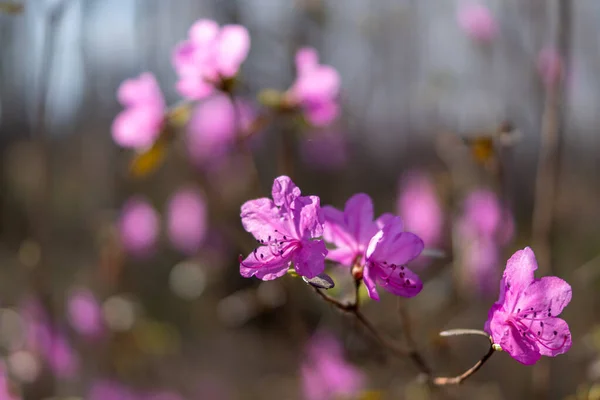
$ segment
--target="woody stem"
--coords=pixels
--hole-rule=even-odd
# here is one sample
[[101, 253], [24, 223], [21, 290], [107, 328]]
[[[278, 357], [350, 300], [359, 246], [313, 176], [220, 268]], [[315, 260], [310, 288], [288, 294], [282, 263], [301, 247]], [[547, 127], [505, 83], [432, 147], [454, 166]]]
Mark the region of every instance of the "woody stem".
[[490, 346], [487, 353], [470, 368], [458, 376], [450, 377], [437, 377], [432, 379], [432, 383], [437, 386], [456, 385], [460, 384], [470, 377], [482, 367], [496, 350], [494, 346], [493, 339], [486, 333], [482, 331], [470, 329], [458, 329], [454, 330], [446, 331], [440, 333], [441, 336], [445, 336], [474, 335], [478, 335], [487, 337], [490, 343]]

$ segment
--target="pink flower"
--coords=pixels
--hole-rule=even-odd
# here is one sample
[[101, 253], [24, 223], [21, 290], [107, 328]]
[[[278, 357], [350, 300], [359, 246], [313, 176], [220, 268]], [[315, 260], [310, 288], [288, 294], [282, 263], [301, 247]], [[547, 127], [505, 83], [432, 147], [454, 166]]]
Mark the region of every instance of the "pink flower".
[[196, 107], [188, 125], [187, 142], [189, 155], [194, 162], [201, 166], [207, 163], [218, 161], [231, 151], [237, 139], [248, 131], [254, 119], [254, 111], [248, 103], [240, 99], [236, 99], [236, 109], [230, 100], [225, 94], [218, 94], [202, 102]]
[[306, 164], [316, 169], [329, 171], [334, 170], [338, 170], [344, 167], [348, 161], [348, 148], [345, 136], [341, 132], [332, 130], [320, 131], [314, 132], [303, 138], [300, 150], [302, 156]]
[[370, 241], [386, 222], [393, 218], [392, 214], [384, 214], [374, 221], [373, 200], [366, 194], [360, 193], [352, 196], [346, 203], [343, 212], [331, 206], [324, 206], [323, 211], [325, 222], [323, 236], [326, 242], [333, 243], [337, 247], [328, 252], [327, 258], [347, 267], [352, 267], [354, 263], [365, 265], [365, 253]]
[[250, 48], [250, 37], [246, 28], [239, 25], [225, 25], [221, 28], [216, 22], [206, 19], [200, 19], [189, 30], [188, 39], [182, 42], [176, 47], [173, 57], [173, 65], [179, 77], [177, 89], [182, 96], [192, 100], [198, 100], [210, 95], [222, 80], [234, 77], [247, 56]]
[[401, 181], [397, 205], [397, 210], [405, 224], [407, 230], [416, 234], [422, 239], [427, 246], [434, 246], [439, 242], [442, 230], [444, 216], [438, 198], [435, 188], [429, 177], [425, 174], [417, 171], [413, 171], [405, 175]]
[[141, 197], [133, 197], [126, 202], [122, 209], [119, 224], [119, 230], [122, 245], [126, 251], [135, 256], [143, 256], [147, 255], [152, 251], [158, 237], [159, 225], [159, 218], [157, 212], [146, 200]]
[[139, 149], [150, 147], [159, 135], [163, 125], [165, 104], [162, 93], [154, 76], [149, 73], [143, 73], [137, 78], [124, 81], [120, 86], [117, 93], [119, 101], [125, 108], [114, 120], [112, 126], [112, 132], [113, 140], [122, 147]]
[[311, 240], [323, 234], [323, 216], [320, 207], [320, 199], [316, 196], [301, 196], [301, 190], [286, 176], [281, 176], [275, 179], [272, 190], [273, 200], [266, 198], [251, 200], [243, 204], [241, 208], [241, 215], [242, 223], [246, 231], [250, 232], [259, 242], [260, 246], [244, 260], [240, 262], [240, 272], [243, 277], [250, 277], [255, 276], [263, 280], [272, 280], [284, 275], [289, 267], [293, 263], [297, 274], [311, 278], [324, 271], [324, 262], [327, 251], [323, 240]]
[[208, 219], [205, 199], [197, 190], [189, 188], [178, 190], [170, 199], [167, 208], [167, 229], [170, 240], [174, 247], [183, 253], [191, 255], [198, 251], [206, 233], [208, 223]]
[[322, 333], [314, 336], [310, 341], [307, 347], [307, 356], [301, 367], [302, 386], [305, 400], [333, 400], [339, 398], [354, 398], [365, 386], [365, 376], [360, 370], [345, 361], [342, 349], [338, 341], [333, 337], [327, 334]]
[[49, 347], [45, 349], [44, 355], [51, 369], [55, 375], [61, 378], [73, 378], [77, 373], [79, 369], [79, 358], [67, 340], [67, 338], [58, 332], [54, 332]]
[[488, 42], [495, 38], [498, 32], [498, 26], [494, 17], [488, 8], [480, 4], [465, 4], [460, 7], [457, 18], [459, 25], [468, 36], [477, 41], [482, 42]]
[[562, 58], [558, 50], [552, 47], [546, 47], [541, 50], [538, 56], [537, 65], [538, 72], [543, 82], [547, 86], [553, 86], [557, 84], [563, 76], [564, 72], [564, 66]]
[[534, 279], [534, 271], [538, 268], [534, 253], [528, 246], [524, 250], [517, 251], [508, 261], [500, 285], [500, 295], [498, 300], [490, 309], [485, 329], [497, 344], [513, 358], [523, 364], [528, 365], [535, 364], [542, 355], [552, 357], [567, 352], [571, 346], [572, 340], [568, 325], [564, 320], [557, 317], [571, 300], [572, 292], [570, 285], [562, 279], [553, 276]]
[[400, 217], [396, 217], [386, 222], [382, 229], [370, 240], [366, 253], [366, 262], [364, 272], [364, 282], [370, 297], [375, 300], [380, 300], [376, 288], [377, 283], [389, 292], [399, 296], [408, 297], [414, 297], [422, 290], [423, 284], [419, 277], [404, 265], [418, 257], [424, 247], [423, 241], [414, 234], [403, 231], [403, 225]]
[[296, 80], [288, 92], [291, 103], [301, 107], [308, 121], [315, 126], [325, 126], [332, 122], [339, 115], [339, 107], [336, 101], [340, 87], [340, 77], [337, 71], [331, 66], [319, 64], [317, 51], [312, 48], [301, 48], [296, 55], [296, 62], [297, 76]]
[[98, 336], [103, 330], [102, 313], [100, 304], [94, 295], [90, 290], [81, 288], [76, 290], [71, 293], [68, 299], [68, 318], [71, 325], [77, 332], [85, 336], [94, 337]]

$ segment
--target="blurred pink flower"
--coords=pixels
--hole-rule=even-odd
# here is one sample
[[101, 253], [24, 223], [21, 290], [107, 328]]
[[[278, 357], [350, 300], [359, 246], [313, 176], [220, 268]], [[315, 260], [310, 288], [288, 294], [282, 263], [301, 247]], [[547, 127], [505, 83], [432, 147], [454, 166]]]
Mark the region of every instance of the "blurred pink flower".
[[179, 77], [177, 84], [177, 89], [182, 96], [192, 100], [198, 100], [210, 95], [223, 79], [234, 77], [247, 56], [250, 48], [250, 37], [246, 28], [239, 25], [225, 25], [221, 28], [214, 20], [200, 19], [189, 30], [188, 39], [178, 44], [174, 52], [172, 62]]
[[509, 243], [514, 234], [514, 223], [512, 215], [508, 209], [504, 208], [495, 193], [485, 189], [471, 192], [463, 202], [463, 212], [456, 223], [457, 231], [457, 239], [460, 251], [461, 263], [466, 284], [475, 287], [480, 294], [491, 292], [496, 286], [501, 248]]
[[5, 367], [2, 362], [0, 365], [0, 400], [17, 400], [21, 397], [10, 392], [9, 383]]
[[401, 178], [397, 203], [397, 212], [404, 221], [406, 231], [414, 233], [420, 237], [424, 242], [426, 247], [436, 246], [439, 243], [442, 232], [444, 217], [434, 185], [427, 174], [417, 171], [411, 171]]
[[292, 104], [295, 104], [301, 107], [308, 121], [315, 126], [326, 126], [336, 119], [339, 113], [339, 107], [336, 99], [339, 93], [340, 85], [340, 77], [337, 71], [331, 66], [319, 64], [318, 55], [315, 49], [311, 48], [301, 48], [296, 55], [296, 62], [297, 76], [296, 80], [292, 86], [288, 91], [288, 96]]
[[464, 32], [471, 38], [480, 42], [489, 42], [497, 36], [499, 28], [493, 15], [488, 8], [481, 4], [467, 3], [460, 6], [457, 17], [459, 25]]
[[323, 333], [319, 333], [312, 337], [307, 347], [307, 355], [301, 367], [301, 374], [303, 391], [305, 400], [332, 400], [340, 398], [353, 398], [364, 389], [366, 380], [364, 374], [357, 368], [350, 364], [344, 359], [342, 347], [336, 339], [330, 335]]
[[200, 103], [195, 109], [188, 126], [187, 140], [188, 152], [194, 163], [201, 166], [207, 163], [218, 162], [232, 149], [238, 136], [245, 134], [249, 129], [254, 119], [255, 114], [251, 105], [240, 99], [236, 99], [236, 109], [230, 99], [225, 94], [217, 94]]
[[100, 304], [92, 292], [87, 289], [82, 288], [73, 291], [68, 298], [68, 318], [71, 325], [79, 334], [90, 337], [96, 337], [103, 332], [102, 312]]
[[130, 254], [136, 256], [145, 256], [152, 252], [154, 246], [157, 240], [159, 228], [159, 218], [157, 212], [146, 200], [141, 197], [131, 197], [124, 205], [122, 209], [120, 219], [118, 223], [122, 247]]
[[563, 60], [558, 50], [553, 47], [545, 47], [539, 53], [537, 61], [537, 69], [543, 83], [547, 86], [554, 86], [562, 79], [564, 72], [564, 67]]
[[204, 198], [201, 193], [194, 189], [188, 188], [177, 191], [170, 199], [167, 208], [167, 229], [170, 240], [174, 247], [183, 253], [191, 255], [197, 252], [205, 237], [208, 226], [206, 203]]
[[114, 119], [112, 126], [112, 133], [113, 139], [119, 146], [138, 149], [150, 147], [159, 135], [163, 125], [165, 104], [163, 96], [155, 77], [149, 73], [144, 73], [133, 79], [125, 80], [119, 87], [117, 95], [120, 103], [126, 108]]
[[49, 347], [45, 350], [44, 355], [52, 372], [59, 378], [71, 378], [75, 377], [79, 369], [80, 362], [78, 356], [73, 349], [65, 336], [57, 332], [54, 332]]
[[300, 151], [305, 163], [313, 168], [321, 170], [338, 170], [344, 167], [348, 161], [348, 145], [345, 137], [341, 132], [334, 130], [328, 130], [326, 131], [316, 131], [307, 136], [302, 139]]

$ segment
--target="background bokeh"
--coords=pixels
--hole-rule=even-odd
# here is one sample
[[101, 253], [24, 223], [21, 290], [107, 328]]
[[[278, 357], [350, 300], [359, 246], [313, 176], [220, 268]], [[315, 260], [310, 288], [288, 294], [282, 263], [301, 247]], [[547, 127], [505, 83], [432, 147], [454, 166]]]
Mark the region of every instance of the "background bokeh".
[[[29, 0], [20, 14], [0, 13], [0, 350], [12, 371], [12, 385], [27, 399], [84, 398], [97, 380], [117, 381], [138, 391], [170, 390], [188, 399], [302, 399], [300, 367], [308, 337], [325, 329], [342, 342], [347, 359], [365, 374], [369, 396], [394, 399], [464, 398], [485, 399], [522, 398], [599, 399], [600, 365], [600, 206], [598, 112], [600, 105], [600, 3], [596, 0], [524, 0], [484, 1], [498, 22], [497, 36], [487, 44], [476, 41], [460, 27], [456, 14], [464, 2], [457, 0]], [[441, 340], [436, 333], [447, 328], [483, 328], [489, 307], [497, 297], [497, 287], [477, 291], [465, 270], [465, 234], [460, 228], [462, 200], [475, 188], [492, 188], [514, 216], [514, 234], [502, 246], [492, 269], [499, 277], [506, 259], [517, 249], [532, 245], [533, 208], [550, 203], [549, 248], [541, 271], [562, 277], [573, 286], [573, 300], [562, 315], [570, 324], [574, 345], [568, 353], [534, 367], [523, 366], [499, 353], [463, 386], [431, 390], [417, 383], [414, 366], [387, 353], [355, 320], [322, 302], [306, 284], [290, 276], [266, 283], [239, 277], [238, 254], [247, 253], [254, 243], [239, 222], [239, 205], [251, 198], [269, 195], [273, 178], [288, 173], [305, 194], [319, 194], [322, 203], [340, 207], [356, 191], [371, 194], [377, 213], [396, 212], [403, 179], [410, 170], [427, 174], [444, 214], [443, 232], [436, 246], [445, 255], [413, 267], [426, 283], [422, 294], [410, 301], [385, 294], [380, 303], [366, 302], [362, 308], [380, 330], [402, 342], [403, 328], [397, 304], [409, 312], [413, 338], [438, 375], [453, 375], [465, 370], [487, 351], [485, 340], [474, 336]], [[178, 101], [170, 53], [198, 18], [245, 25], [252, 36], [251, 53], [242, 68], [237, 94], [252, 100], [265, 88], [284, 90], [294, 81], [294, 54], [300, 46], [315, 46], [323, 62], [339, 70], [342, 116], [328, 129], [312, 129], [280, 119], [266, 126], [251, 145], [260, 182], [256, 185], [246, 157], [233, 157], [217, 168], [197, 168], [187, 159], [184, 140], [175, 140], [158, 169], [135, 178], [128, 167], [135, 152], [119, 148], [110, 137], [111, 123], [120, 109], [115, 92], [122, 81], [148, 70], [156, 75], [169, 105]], [[35, 298], [80, 358], [76, 373], [64, 377], [24, 350], [13, 356], [23, 339], [23, 303]], [[170, 244], [165, 221], [170, 197], [183, 187], [199, 191], [208, 200], [207, 229], [200, 248], [187, 253]], [[146, 200], [155, 208], [161, 229], [157, 245], [141, 259], [125, 253], [119, 235], [119, 214], [132, 195]], [[558, 124], [557, 154], [550, 159], [557, 188], [549, 199], [535, 199], [537, 169], [546, 116], [554, 109]], [[69, 323], [69, 305], [75, 290], [89, 289], [101, 305], [103, 332], [91, 340]], [[565, 68], [562, 90], [554, 107], [538, 66], [540, 51], [556, 47], [562, 51]], [[350, 275], [332, 265], [330, 272], [338, 282], [334, 295], [352, 295]], [[41, 368], [29, 382], [13, 369]], [[293, 148], [282, 156], [279, 143], [286, 134]], [[500, 140], [499, 127], [509, 121], [510, 140]], [[489, 139], [494, 151], [481, 153], [476, 145]]]

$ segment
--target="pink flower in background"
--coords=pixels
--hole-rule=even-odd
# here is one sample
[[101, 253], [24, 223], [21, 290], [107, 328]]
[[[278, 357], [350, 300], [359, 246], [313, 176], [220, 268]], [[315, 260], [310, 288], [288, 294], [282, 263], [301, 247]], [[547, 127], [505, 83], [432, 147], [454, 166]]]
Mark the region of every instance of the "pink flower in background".
[[434, 246], [438, 244], [441, 237], [444, 217], [434, 185], [426, 174], [414, 171], [403, 176], [401, 180], [397, 204], [397, 211], [405, 224], [405, 229], [418, 235], [424, 242], [426, 246]]
[[15, 395], [10, 391], [8, 379], [6, 369], [3, 363], [0, 363], [0, 400], [17, 400], [21, 398]]
[[480, 294], [486, 294], [495, 287], [495, 282], [499, 273], [498, 269], [500, 258], [501, 248], [508, 244], [514, 234], [514, 224], [512, 216], [509, 210], [503, 207], [495, 193], [489, 190], [481, 189], [470, 193], [466, 198], [463, 204], [463, 212], [456, 222], [456, 240], [459, 250], [458, 254], [461, 260], [462, 271], [466, 286], [475, 287]]
[[329, 250], [326, 258], [351, 268], [355, 262], [364, 266], [366, 251], [370, 241], [385, 223], [394, 217], [390, 214], [383, 214], [375, 221], [372, 199], [366, 194], [360, 193], [352, 196], [346, 203], [343, 212], [331, 206], [324, 206], [323, 211], [325, 222], [323, 236], [324, 240], [335, 245], [335, 249]]
[[208, 219], [205, 199], [199, 191], [191, 188], [185, 188], [178, 191], [170, 198], [167, 208], [167, 230], [169, 238], [174, 247], [183, 253], [191, 255], [198, 251], [205, 237], [208, 225]]
[[303, 393], [306, 400], [332, 400], [340, 398], [354, 398], [364, 389], [366, 380], [363, 373], [344, 359], [342, 347], [333, 336], [323, 333], [319, 333], [312, 337], [306, 349], [306, 357], [301, 367], [301, 373]]
[[296, 62], [297, 76], [296, 80], [292, 86], [288, 91], [288, 95], [291, 103], [301, 107], [308, 121], [315, 126], [326, 126], [336, 119], [339, 113], [339, 107], [336, 100], [339, 93], [340, 85], [340, 77], [337, 71], [331, 66], [319, 64], [318, 55], [315, 49], [311, 48], [301, 48], [296, 55]]
[[537, 69], [541, 79], [546, 86], [553, 86], [557, 84], [563, 76], [564, 72], [564, 67], [563, 60], [558, 50], [553, 47], [546, 47], [540, 51], [537, 61]]
[[232, 78], [237, 74], [241, 65], [247, 57], [250, 47], [250, 37], [246, 28], [239, 25], [225, 25], [221, 28], [214, 20], [200, 19], [189, 30], [188, 39], [178, 44], [173, 55], [173, 65], [179, 77], [177, 84], [177, 89], [182, 96], [192, 100], [198, 100], [210, 95], [223, 79]]
[[500, 345], [511, 357], [523, 364], [528, 365], [535, 364], [542, 355], [552, 357], [567, 352], [571, 346], [572, 340], [568, 325], [564, 320], [557, 317], [571, 300], [572, 290], [569, 284], [560, 278], [552, 276], [539, 279], [534, 279], [534, 272], [537, 268], [537, 263], [533, 251], [528, 247], [515, 253], [508, 261], [501, 281], [499, 299], [490, 309], [485, 329], [492, 337], [495, 343]]
[[44, 355], [53, 373], [60, 378], [71, 378], [75, 377], [79, 369], [79, 358], [69, 343], [66, 337], [57, 332], [53, 332], [50, 344], [44, 351]]
[[68, 318], [71, 325], [79, 334], [90, 337], [96, 337], [102, 333], [103, 329], [103, 324], [101, 306], [97, 299], [91, 291], [87, 289], [82, 288], [73, 291], [69, 296], [67, 306]]
[[263, 280], [272, 280], [285, 275], [292, 262], [298, 274], [311, 278], [323, 272], [325, 258], [327, 251], [323, 240], [312, 240], [323, 234], [323, 216], [320, 206], [320, 199], [316, 196], [301, 196], [301, 190], [286, 176], [280, 176], [274, 180], [272, 191], [273, 200], [266, 198], [251, 200], [243, 204], [241, 208], [241, 217], [244, 228], [258, 240], [260, 246], [244, 260], [240, 260], [240, 272], [243, 277], [250, 277], [255, 276]]
[[150, 254], [157, 241], [159, 226], [159, 217], [156, 211], [146, 200], [141, 197], [133, 197], [126, 202], [121, 211], [121, 215], [118, 223], [122, 247], [133, 256], [144, 256]]
[[238, 137], [242, 136], [249, 130], [255, 115], [254, 110], [250, 104], [240, 99], [236, 99], [236, 108], [225, 94], [217, 94], [200, 103], [195, 109], [188, 125], [187, 142], [189, 155], [195, 164], [202, 165], [209, 162], [219, 161], [233, 148]]
[[460, 28], [471, 38], [480, 42], [489, 42], [497, 36], [499, 28], [493, 15], [489, 9], [483, 5], [471, 3], [469, 4], [464, 4], [459, 8], [457, 17]]
[[313, 132], [302, 139], [300, 150], [301, 155], [307, 165], [315, 169], [324, 170], [338, 170], [344, 167], [348, 162], [348, 145], [345, 137], [341, 132], [333, 130], [319, 131]]
[[120, 85], [117, 94], [119, 101], [125, 108], [114, 120], [112, 126], [112, 133], [113, 139], [119, 146], [138, 149], [150, 147], [160, 134], [164, 120], [165, 104], [163, 96], [155, 77], [149, 73], [143, 73], [138, 78], [126, 80]]
[[364, 272], [364, 282], [370, 297], [375, 300], [379, 300], [379, 295], [376, 288], [377, 283], [392, 294], [405, 297], [414, 297], [422, 290], [423, 284], [419, 277], [404, 265], [418, 257], [424, 247], [423, 241], [417, 236], [411, 233], [403, 231], [403, 225], [400, 217], [395, 217], [386, 222], [383, 227], [370, 241], [366, 253], [366, 262]]

